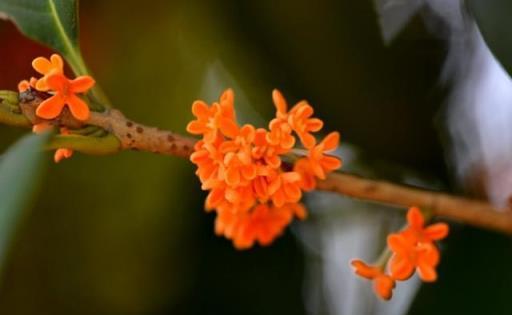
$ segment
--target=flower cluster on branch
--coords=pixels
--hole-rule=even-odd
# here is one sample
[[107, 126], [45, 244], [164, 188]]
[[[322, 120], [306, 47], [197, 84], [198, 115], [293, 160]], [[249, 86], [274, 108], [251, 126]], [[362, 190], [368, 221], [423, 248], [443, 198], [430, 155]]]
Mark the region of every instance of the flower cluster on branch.
[[[270, 244], [296, 216], [300, 219], [306, 218], [306, 210], [300, 202], [303, 191], [309, 191], [315, 188], [317, 179], [325, 179], [327, 174], [341, 167], [341, 160], [328, 154], [337, 148], [340, 135], [336, 132], [331, 133], [318, 143], [313, 134], [321, 130], [324, 123], [319, 119], [313, 117], [313, 108], [305, 101], [299, 102], [289, 110], [285, 99], [279, 91], [273, 90], [273, 100], [277, 110], [275, 118], [270, 121], [268, 129], [255, 127], [249, 124], [241, 126], [237, 123], [234, 107], [234, 92], [230, 88], [221, 95], [220, 100], [210, 106], [202, 101], [195, 101], [192, 106], [192, 112], [196, 118], [187, 125], [187, 132], [203, 137], [197, 142], [190, 160], [198, 167], [196, 172], [202, 184], [202, 189], [210, 191], [205, 203], [206, 210], [217, 212], [215, 227], [216, 233], [232, 240], [236, 248], [243, 249], [251, 247], [257, 242], [261, 245]], [[299, 140], [302, 146], [298, 149]]]

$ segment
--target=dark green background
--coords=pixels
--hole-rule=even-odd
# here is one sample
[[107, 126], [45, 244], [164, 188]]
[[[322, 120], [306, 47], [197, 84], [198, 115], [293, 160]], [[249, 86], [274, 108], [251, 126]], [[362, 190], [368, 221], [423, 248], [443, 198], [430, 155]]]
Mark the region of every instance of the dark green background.
[[[81, 2], [81, 42], [86, 60], [114, 104], [128, 116], [141, 122], [182, 132], [190, 116], [190, 104], [198, 97], [211, 101], [225, 88], [233, 86], [247, 97], [237, 104], [242, 108], [251, 108], [268, 120], [272, 116], [271, 89], [278, 86], [292, 102], [305, 97], [314, 105], [318, 116], [326, 121], [326, 130], [340, 130], [343, 140], [360, 147], [370, 159], [384, 160], [415, 170], [450, 186], [451, 178], [444, 161], [442, 107], [447, 90], [439, 86], [438, 80], [446, 51], [445, 43], [428, 33], [419, 17], [415, 17], [391, 45], [384, 45], [372, 2], [344, 0], [176, 1], [88, 1]], [[146, 153], [126, 152], [119, 155], [99, 158], [79, 155], [61, 164], [52, 166], [29, 222], [20, 229], [0, 287], [0, 314], [259, 314], [304, 314], [303, 275], [305, 258], [300, 244], [289, 232], [270, 247], [237, 252], [229, 242], [213, 235], [213, 217], [202, 212], [203, 195], [193, 174], [193, 167], [186, 161]], [[446, 243], [439, 283], [422, 287], [409, 314], [511, 314], [512, 303], [509, 297], [512, 280], [512, 244], [507, 237], [466, 228], [457, 228]], [[10, 23], [0, 21], [0, 87], [14, 89], [18, 81], [31, 75], [30, 62], [35, 56], [51, 52], [22, 37]], [[0, 126], [2, 150], [23, 132]], [[204, 73], [209, 69], [221, 69], [230, 78], [214, 81]], [[390, 169], [371, 164], [374, 173], [393, 178]]]

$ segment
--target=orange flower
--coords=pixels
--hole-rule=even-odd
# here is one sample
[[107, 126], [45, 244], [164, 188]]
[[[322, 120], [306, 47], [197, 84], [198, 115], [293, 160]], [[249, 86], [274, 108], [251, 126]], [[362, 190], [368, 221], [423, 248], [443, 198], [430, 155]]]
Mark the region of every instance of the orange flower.
[[198, 166], [196, 173], [201, 181], [203, 190], [208, 190], [217, 185], [221, 182], [219, 174], [219, 170], [224, 160], [224, 155], [220, 150], [220, 145], [224, 142], [219, 136], [215, 141], [211, 142], [198, 141], [195, 145], [195, 150], [190, 158], [191, 162]]
[[[73, 150], [64, 148], [61, 148], [57, 149], [54, 155], [54, 159], [55, 163], [58, 163], [64, 159], [66, 159], [71, 158], [73, 154]], [[68, 129], [66, 128], [61, 128], [60, 133], [63, 135], [69, 135], [70, 133]]]
[[277, 120], [273, 120], [269, 125], [270, 132], [266, 133], [266, 139], [269, 144], [274, 147], [278, 150], [279, 154], [288, 153], [292, 149], [295, 144], [295, 139], [292, 134], [292, 130], [288, 123]]
[[73, 116], [77, 119], [83, 121], [87, 120], [89, 118], [90, 112], [88, 105], [80, 98], [75, 94], [80, 93], [84, 93], [94, 86], [95, 82], [90, 76], [81, 76], [71, 80], [67, 79], [63, 74], [51, 74], [46, 80], [46, 84], [51, 90], [55, 91], [55, 94], [41, 103], [36, 110], [36, 116], [46, 119], [53, 119], [59, 116], [66, 105], [68, 106]]
[[37, 90], [42, 91], [47, 91], [52, 88], [47, 84], [47, 80], [50, 76], [58, 74], [63, 75], [64, 62], [60, 56], [56, 54], [52, 54], [49, 60], [43, 57], [39, 57], [33, 60], [32, 65], [34, 69], [38, 72], [44, 76], [36, 82], [35, 86]]
[[67, 159], [73, 156], [73, 150], [69, 149], [59, 148], [61, 149], [57, 149], [55, 153], [54, 158], [55, 163], [58, 163], [64, 159]]
[[271, 168], [276, 169], [281, 166], [281, 160], [277, 150], [271, 146], [269, 142], [267, 141], [267, 137], [269, 132], [262, 128], [256, 129], [254, 141], [254, 146], [252, 150], [253, 158], [259, 160], [263, 160], [263, 162]]
[[310, 133], [316, 132], [322, 129], [323, 123], [320, 119], [314, 118], [310, 118], [314, 112], [313, 108], [309, 104], [304, 101], [302, 101], [295, 106], [292, 110], [289, 120], [290, 125], [297, 134], [305, 148], [312, 148], [316, 143], [316, 138]]
[[285, 122], [297, 134], [305, 148], [309, 149], [316, 144], [316, 139], [311, 133], [320, 131], [323, 126], [323, 122], [319, 119], [315, 118], [311, 118], [314, 112], [313, 108], [305, 101], [301, 101], [298, 103], [288, 112], [287, 111], [288, 104], [282, 94], [276, 89], [272, 93], [273, 100], [277, 110], [276, 117], [270, 124], [277, 124], [277, 122]]
[[394, 253], [389, 262], [389, 267], [393, 278], [399, 280], [405, 280], [411, 277], [415, 269], [417, 270], [420, 278], [426, 282], [434, 282], [437, 278], [437, 274], [435, 268], [439, 263], [440, 255], [438, 250], [433, 243], [420, 243], [416, 244], [412, 243], [410, 239], [401, 234], [393, 234], [388, 237], [388, 245], [392, 252]]
[[317, 145], [310, 149], [308, 156], [309, 161], [311, 169], [315, 175], [322, 180], [326, 178], [326, 174], [335, 170], [341, 167], [341, 160], [333, 156], [326, 155], [325, 153], [333, 151], [337, 149], [339, 142], [339, 132], [333, 132], [328, 135]]
[[39, 73], [43, 75], [41, 79], [31, 78], [30, 81], [24, 80], [18, 84], [18, 89], [20, 93], [25, 91], [31, 87], [39, 91], [48, 92], [53, 95], [41, 103], [36, 110], [36, 115], [41, 118], [50, 120], [59, 116], [66, 105], [68, 106], [71, 113], [76, 119], [83, 121], [88, 119], [90, 112], [88, 105], [79, 97], [75, 94], [84, 93], [94, 86], [95, 82], [90, 76], [81, 76], [71, 80], [66, 77], [63, 72], [64, 63], [61, 57], [54, 53], [49, 60], [43, 57], [35, 58], [32, 63], [34, 69]]
[[32, 77], [31, 77], [30, 81], [24, 80], [20, 81], [18, 85], [18, 89], [19, 93], [25, 92], [27, 90], [31, 88], [35, 88], [36, 85], [38, 81], [36, 78]]
[[268, 191], [275, 206], [280, 207], [287, 203], [296, 203], [302, 198], [302, 193], [300, 188], [300, 184], [301, 178], [299, 173], [293, 172], [282, 172], [273, 178], [268, 188]]
[[225, 154], [222, 168], [221, 169], [221, 178], [224, 178], [226, 182], [229, 186], [236, 186], [240, 184], [246, 185], [257, 176], [257, 168], [252, 159], [252, 148], [251, 144], [254, 139], [255, 133], [254, 127], [250, 125], [245, 125], [238, 130], [238, 134], [230, 141], [226, 141], [221, 144], [220, 149], [223, 154]]
[[390, 251], [386, 249], [385, 256], [382, 256], [382, 260], [386, 257], [391, 254], [391, 257], [386, 259], [387, 267], [389, 271], [390, 275], [385, 275], [383, 271], [383, 267], [379, 268], [367, 265], [362, 262], [357, 260], [352, 262], [357, 274], [368, 279], [374, 279], [374, 288], [378, 295], [386, 299], [391, 298], [391, 291], [394, 286], [394, 281], [403, 281], [408, 279], [417, 271], [420, 278], [426, 282], [433, 282], [437, 280], [437, 273], [436, 268], [440, 260], [440, 253], [433, 241], [443, 239], [448, 233], [448, 227], [445, 223], [440, 223], [424, 227], [425, 220], [420, 210], [416, 207], [411, 207], [407, 214], [408, 225], [405, 230], [389, 235], [387, 239], [387, 244]]
[[337, 138], [329, 137], [320, 144], [318, 149], [321, 153], [300, 159], [298, 165], [293, 165], [297, 155], [290, 154], [296, 141], [294, 131], [301, 138], [308, 138], [307, 134], [317, 131], [321, 128], [321, 120], [310, 118], [313, 113], [309, 105], [300, 104], [287, 113], [286, 101], [274, 91], [274, 101], [278, 110], [276, 119], [272, 120], [268, 130], [247, 124], [241, 127], [236, 122], [233, 91], [229, 89], [222, 94], [219, 101], [209, 106], [204, 101], [195, 101], [192, 106], [192, 113], [196, 118], [187, 125], [188, 132], [203, 136], [196, 144], [190, 159], [197, 167], [196, 173], [202, 184], [202, 189], [209, 191], [205, 204], [206, 210], [217, 212], [216, 232], [233, 241], [236, 248], [249, 248], [256, 242], [265, 245], [269, 243], [279, 235], [294, 217], [305, 218], [306, 210], [299, 202], [302, 196], [302, 190], [311, 189], [316, 185], [314, 166], [318, 164], [324, 174], [333, 170], [332, 157], [323, 156], [325, 152], [335, 149]]
[[393, 234], [388, 237], [388, 245], [394, 253], [389, 263], [391, 272], [396, 279], [403, 280], [408, 279], [413, 273], [415, 268], [417, 270], [421, 279], [427, 282], [434, 282], [437, 278], [437, 274], [435, 268], [439, 262], [440, 256], [439, 251], [433, 242], [444, 238], [448, 235], [449, 229], [448, 225], [444, 223], [438, 223], [425, 227], [425, 219], [419, 208], [415, 207], [411, 207], [407, 214], [407, 219], [408, 225], [406, 229], [397, 234]]
[[393, 291], [395, 287], [395, 282], [393, 278], [386, 274], [384, 272], [383, 268], [374, 266], [370, 266], [360, 260], [354, 260], [350, 263], [353, 267], [356, 274], [362, 277], [373, 281], [373, 288], [376, 294], [380, 297], [385, 300], [391, 299]]
[[233, 102], [234, 98], [232, 90], [226, 90], [221, 96], [221, 103], [213, 103], [210, 108], [204, 101], [197, 101], [192, 104], [192, 112], [197, 119], [190, 122], [187, 126], [187, 131], [192, 134], [204, 136], [204, 140], [208, 142], [213, 141], [217, 136], [218, 131], [222, 132], [223, 135], [232, 138], [236, 137], [238, 133], [238, 126], [235, 121]]
[[410, 239], [414, 243], [420, 242], [421, 243], [427, 243], [444, 239], [448, 235], [449, 231], [449, 226], [445, 223], [438, 223], [430, 225], [425, 228], [425, 221], [424, 217], [419, 208], [415, 207], [411, 207], [408, 211], [407, 216], [408, 227], [403, 231], [401, 232], [405, 237]]

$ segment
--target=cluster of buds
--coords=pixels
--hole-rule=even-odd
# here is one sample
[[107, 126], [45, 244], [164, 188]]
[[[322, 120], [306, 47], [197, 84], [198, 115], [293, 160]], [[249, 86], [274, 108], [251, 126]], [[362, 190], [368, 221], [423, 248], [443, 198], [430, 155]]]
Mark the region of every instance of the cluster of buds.
[[[268, 129], [255, 127], [249, 124], [241, 126], [237, 123], [234, 107], [234, 92], [229, 88], [221, 96], [219, 101], [210, 106], [202, 101], [195, 101], [192, 106], [192, 112], [196, 118], [187, 125], [187, 132], [203, 137], [197, 142], [190, 159], [197, 167], [196, 173], [201, 181], [203, 190], [209, 191], [205, 204], [207, 211], [216, 211], [215, 232], [232, 240], [236, 248], [243, 249], [251, 247], [257, 242], [261, 245], [270, 244], [296, 216], [302, 220], [306, 215], [306, 210], [300, 202], [303, 191], [309, 191], [315, 188], [317, 179], [325, 179], [327, 174], [341, 167], [341, 160], [328, 154], [337, 149], [340, 135], [336, 132], [331, 133], [318, 143], [313, 133], [319, 132], [324, 124], [319, 118], [313, 118], [313, 108], [305, 101], [299, 102], [289, 110], [285, 99], [279, 91], [273, 90], [273, 100], [277, 109], [275, 118], [270, 121]], [[295, 147], [298, 139], [303, 146], [299, 148]]]
[[[43, 57], [39, 57], [33, 60], [32, 65], [35, 70], [43, 76], [40, 79], [33, 77], [29, 80], [23, 80], [18, 85], [18, 89], [20, 93], [29, 89], [33, 89], [51, 94], [51, 97], [43, 101], [36, 109], [36, 116], [42, 119], [51, 120], [59, 117], [66, 106], [72, 115], [79, 121], [85, 121], [89, 118], [90, 112], [89, 105], [76, 94], [85, 93], [94, 86], [95, 82], [93, 78], [89, 76], [80, 76], [74, 79], [68, 79], [64, 73], [64, 63], [61, 57], [54, 53], [49, 60]], [[58, 162], [65, 158], [72, 157], [73, 150], [63, 148], [56, 151], [54, 160]], [[33, 131], [37, 133], [43, 132], [53, 127], [47, 122], [34, 125]], [[68, 130], [61, 127], [61, 134], [69, 134]]]
[[388, 247], [392, 254], [390, 258], [380, 264], [372, 266], [368, 265], [360, 260], [356, 260], [352, 261], [352, 265], [356, 274], [367, 279], [373, 280], [374, 286], [374, 290], [378, 296], [386, 300], [391, 298], [396, 281], [404, 281], [408, 279], [417, 271], [420, 279], [426, 282], [433, 282], [437, 280], [437, 275], [436, 268], [440, 260], [440, 253], [435, 243], [448, 235], [449, 229], [447, 223], [436, 223], [425, 227], [425, 219], [420, 209], [416, 207], [411, 207], [407, 214], [407, 227], [400, 232], [389, 235], [387, 241]]

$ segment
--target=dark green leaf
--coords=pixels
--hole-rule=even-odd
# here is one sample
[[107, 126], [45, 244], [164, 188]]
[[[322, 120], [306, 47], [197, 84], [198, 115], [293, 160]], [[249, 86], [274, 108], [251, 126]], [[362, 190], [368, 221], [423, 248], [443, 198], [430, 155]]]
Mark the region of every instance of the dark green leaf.
[[509, 35], [512, 28], [512, 1], [508, 0], [467, 0], [468, 7], [474, 16], [484, 39], [492, 52], [498, 60], [504, 67], [509, 74], [512, 74], [512, 36]]
[[13, 20], [25, 35], [50, 47], [61, 54], [65, 57], [76, 74], [81, 75], [88, 73], [81, 57], [78, 41], [78, 26], [77, 1], [73, 0], [0, 0], [0, 11], [6, 14], [8, 18]]
[[[26, 36], [42, 43], [63, 55], [76, 75], [83, 75], [88, 74], [88, 70], [83, 60], [79, 45], [79, 38], [78, 33], [79, 29], [78, 16], [78, 0], [0, 0], [0, 17], [4, 16], [12, 20]], [[102, 109], [110, 103], [98, 85], [93, 88], [91, 96], [98, 102], [90, 103], [91, 108], [97, 110]]]
[[19, 222], [24, 217], [33, 197], [37, 191], [45, 167], [43, 147], [48, 140], [49, 134], [43, 135], [30, 135], [23, 138], [14, 145], [1, 157], [0, 164], [0, 267], [2, 262], [1, 258], [3, 257]]

